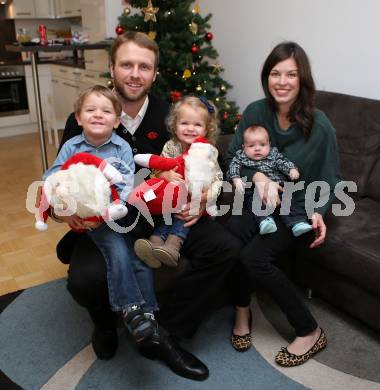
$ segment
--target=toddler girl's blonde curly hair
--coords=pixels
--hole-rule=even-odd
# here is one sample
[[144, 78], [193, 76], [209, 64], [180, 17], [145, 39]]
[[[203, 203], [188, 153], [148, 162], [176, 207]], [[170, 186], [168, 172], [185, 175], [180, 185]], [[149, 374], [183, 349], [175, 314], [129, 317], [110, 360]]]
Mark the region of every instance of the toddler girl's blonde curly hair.
[[166, 122], [174, 140], [179, 141], [175, 133], [176, 125], [181, 109], [185, 105], [187, 105], [198, 111], [199, 110], [201, 111], [205, 121], [206, 125], [206, 133], [205, 137], [211, 144], [215, 145], [219, 134], [217, 114], [217, 110], [215, 106], [212, 102], [206, 100], [207, 104], [205, 103], [199, 98], [195, 96], [185, 96], [177, 102], [172, 105], [169, 112]]

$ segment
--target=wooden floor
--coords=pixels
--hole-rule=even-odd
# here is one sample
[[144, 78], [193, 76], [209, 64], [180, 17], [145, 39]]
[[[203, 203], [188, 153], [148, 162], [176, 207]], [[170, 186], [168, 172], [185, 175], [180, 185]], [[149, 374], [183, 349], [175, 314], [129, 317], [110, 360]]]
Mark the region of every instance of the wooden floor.
[[[26, 201], [27, 189], [32, 182], [41, 178], [42, 170], [38, 135], [35, 133], [24, 135], [4, 138], [0, 138], [0, 295], [39, 284], [66, 276], [67, 268], [56, 258], [55, 249], [56, 244], [67, 229], [66, 224], [58, 224], [51, 220], [48, 221], [49, 229], [45, 232], [39, 232], [34, 228], [35, 216], [26, 210]], [[48, 144], [48, 153], [49, 165], [53, 161], [56, 154], [56, 148]]]

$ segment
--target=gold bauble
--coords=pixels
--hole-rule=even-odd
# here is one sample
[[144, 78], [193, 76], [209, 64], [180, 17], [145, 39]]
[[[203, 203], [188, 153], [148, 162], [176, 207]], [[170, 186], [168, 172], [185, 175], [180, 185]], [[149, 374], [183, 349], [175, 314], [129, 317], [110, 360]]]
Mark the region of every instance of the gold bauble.
[[190, 78], [192, 74], [192, 73], [189, 69], [185, 69], [183, 73], [183, 78], [186, 79]]
[[225, 92], [226, 92], [226, 86], [225, 85], [221, 85], [220, 87], [220, 91]]
[[106, 83], [108, 88], [112, 89], [113, 87], [113, 81], [111, 80], [107, 80], [107, 82]]
[[154, 31], [149, 31], [147, 34], [148, 36], [152, 41], [155, 40], [157, 33]]
[[196, 90], [197, 92], [201, 92], [202, 90], [202, 86], [198, 84], [196, 88]]
[[129, 16], [131, 12], [131, 8], [130, 7], [126, 7], [123, 12], [123, 13], [125, 16]]

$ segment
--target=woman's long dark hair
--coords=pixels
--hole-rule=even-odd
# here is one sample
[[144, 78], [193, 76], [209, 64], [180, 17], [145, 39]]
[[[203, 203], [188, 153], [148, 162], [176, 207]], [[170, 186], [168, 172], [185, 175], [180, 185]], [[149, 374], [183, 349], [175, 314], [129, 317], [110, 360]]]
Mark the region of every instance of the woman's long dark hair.
[[268, 56], [263, 66], [261, 77], [262, 87], [271, 107], [276, 111], [278, 110], [278, 105], [269, 91], [268, 84], [268, 78], [273, 67], [277, 64], [289, 58], [293, 58], [297, 65], [300, 88], [298, 96], [296, 100], [291, 106], [287, 117], [291, 123], [295, 123], [303, 131], [305, 138], [309, 137], [313, 125], [314, 115], [314, 108], [315, 86], [308, 57], [304, 50], [296, 42], [284, 42], [277, 45]]

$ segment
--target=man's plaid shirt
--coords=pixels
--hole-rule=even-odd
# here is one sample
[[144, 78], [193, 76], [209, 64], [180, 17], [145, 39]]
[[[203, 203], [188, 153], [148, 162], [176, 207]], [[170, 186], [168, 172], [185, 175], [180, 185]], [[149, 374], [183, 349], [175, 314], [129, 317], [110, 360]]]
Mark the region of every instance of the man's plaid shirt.
[[246, 155], [242, 149], [238, 150], [231, 162], [227, 174], [227, 179], [229, 180], [236, 177], [241, 177], [240, 174], [242, 166], [250, 168], [256, 172], [261, 172], [274, 181], [284, 181], [288, 180], [289, 171], [294, 168], [297, 169], [294, 163], [293, 163], [281, 154], [276, 147], [273, 147], [266, 158], [259, 160], [250, 160]]

